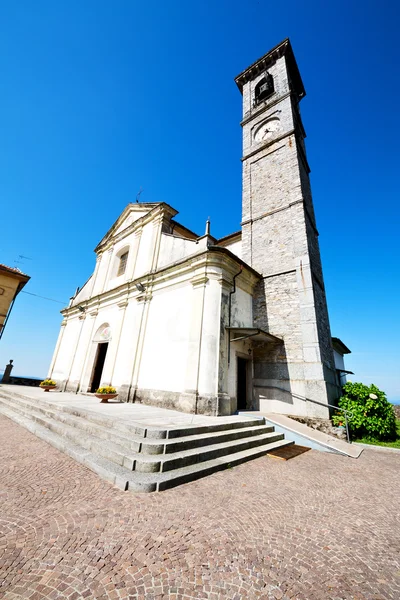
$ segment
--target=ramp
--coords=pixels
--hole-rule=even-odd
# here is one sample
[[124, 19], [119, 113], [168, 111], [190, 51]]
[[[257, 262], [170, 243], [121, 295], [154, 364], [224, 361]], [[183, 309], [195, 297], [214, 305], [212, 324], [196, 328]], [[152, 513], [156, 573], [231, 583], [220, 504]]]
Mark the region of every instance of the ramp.
[[345, 441], [321, 432], [296, 421], [282, 414], [268, 413], [257, 411], [240, 411], [239, 416], [257, 416], [264, 419], [266, 423], [274, 426], [276, 431], [284, 434], [286, 439], [292, 441], [297, 444], [306, 446], [316, 450], [335, 453], [354, 458], [358, 458], [364, 449], [357, 444], [350, 444]]

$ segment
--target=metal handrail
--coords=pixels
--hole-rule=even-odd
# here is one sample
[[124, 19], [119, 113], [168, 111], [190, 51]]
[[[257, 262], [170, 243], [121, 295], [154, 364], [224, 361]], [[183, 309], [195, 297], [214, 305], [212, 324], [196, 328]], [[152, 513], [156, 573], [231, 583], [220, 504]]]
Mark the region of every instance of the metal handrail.
[[292, 396], [307, 402], [307, 401], [324, 407], [328, 406], [344, 413], [346, 429], [347, 442], [351, 445], [351, 442], [348, 425], [348, 420], [350, 420], [354, 417], [352, 412], [334, 405], [327, 403], [323, 403], [292, 392], [286, 389], [275, 386], [256, 386], [258, 387], [262, 387], [270, 389], [274, 389], [288, 393]]

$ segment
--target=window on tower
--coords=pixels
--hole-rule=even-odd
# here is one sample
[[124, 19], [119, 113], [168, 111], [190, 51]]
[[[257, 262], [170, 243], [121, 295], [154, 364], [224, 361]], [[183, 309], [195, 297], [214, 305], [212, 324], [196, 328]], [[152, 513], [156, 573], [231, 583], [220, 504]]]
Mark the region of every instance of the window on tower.
[[257, 105], [266, 99], [274, 93], [274, 85], [273, 76], [267, 72], [266, 74], [257, 84], [255, 88], [254, 104]]

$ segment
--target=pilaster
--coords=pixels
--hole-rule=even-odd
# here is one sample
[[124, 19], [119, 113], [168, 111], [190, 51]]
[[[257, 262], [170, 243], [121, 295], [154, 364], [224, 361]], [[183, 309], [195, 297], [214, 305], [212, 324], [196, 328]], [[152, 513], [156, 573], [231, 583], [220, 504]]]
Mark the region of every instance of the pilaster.
[[189, 410], [186, 412], [192, 412], [197, 413], [197, 406], [199, 390], [200, 359], [202, 340], [202, 332], [204, 313], [204, 307], [205, 291], [209, 280], [207, 274], [206, 268], [197, 270], [191, 280], [192, 288], [191, 315], [185, 378], [185, 388], [182, 402], [188, 405]]

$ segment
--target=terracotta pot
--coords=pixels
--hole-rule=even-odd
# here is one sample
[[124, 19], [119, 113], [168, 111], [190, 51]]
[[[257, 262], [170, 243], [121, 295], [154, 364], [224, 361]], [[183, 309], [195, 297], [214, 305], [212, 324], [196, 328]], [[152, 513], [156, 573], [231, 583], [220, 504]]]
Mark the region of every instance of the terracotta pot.
[[54, 389], [57, 387], [54, 385], [50, 386], [38, 386], [46, 392], [48, 392], [52, 389]]
[[113, 394], [97, 394], [96, 392], [95, 396], [100, 399], [101, 399], [101, 403], [107, 403], [109, 399], [113, 399], [117, 397], [118, 395], [117, 393]]

